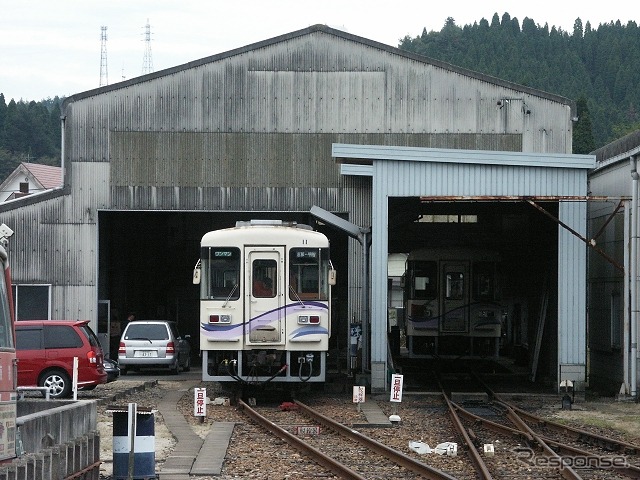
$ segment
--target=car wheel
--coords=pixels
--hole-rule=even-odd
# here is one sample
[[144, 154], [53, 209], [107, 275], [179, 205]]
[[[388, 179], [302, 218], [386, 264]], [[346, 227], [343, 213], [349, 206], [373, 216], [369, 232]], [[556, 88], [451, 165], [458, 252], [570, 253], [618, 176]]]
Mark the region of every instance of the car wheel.
[[183, 371], [188, 372], [191, 370], [191, 357], [189, 356], [187, 356], [187, 359], [185, 364], [183, 368]]
[[69, 377], [63, 370], [50, 370], [42, 375], [39, 382], [39, 386], [49, 387], [49, 394], [50, 398], [64, 398], [69, 396], [71, 392], [71, 382]]
[[120, 375], [123, 376], [127, 374], [127, 368], [120, 366]]

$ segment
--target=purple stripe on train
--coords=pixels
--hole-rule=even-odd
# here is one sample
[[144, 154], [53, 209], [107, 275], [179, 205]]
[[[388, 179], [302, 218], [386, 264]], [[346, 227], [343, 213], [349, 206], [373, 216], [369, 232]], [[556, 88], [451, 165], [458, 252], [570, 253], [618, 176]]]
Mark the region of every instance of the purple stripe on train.
[[[279, 319], [279, 315], [284, 311], [290, 315], [292, 310], [295, 313], [302, 314], [310, 307], [328, 310], [327, 305], [320, 302], [304, 302], [303, 306], [299, 302], [295, 302], [264, 313], [249, 320], [250, 330], [253, 331]], [[201, 332], [205, 337], [228, 338], [236, 338], [242, 335], [244, 330], [245, 322], [241, 324], [226, 325], [201, 323]], [[301, 332], [293, 334], [293, 338], [303, 335], [318, 334], [328, 334], [328, 329], [317, 326], [312, 327], [301, 327]]]

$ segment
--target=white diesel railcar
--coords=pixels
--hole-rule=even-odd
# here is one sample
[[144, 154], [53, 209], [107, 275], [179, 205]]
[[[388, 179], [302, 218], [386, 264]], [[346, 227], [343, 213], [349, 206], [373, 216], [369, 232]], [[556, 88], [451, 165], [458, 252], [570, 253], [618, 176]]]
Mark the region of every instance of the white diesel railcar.
[[331, 332], [331, 287], [335, 282], [335, 274], [329, 256], [329, 242], [326, 236], [306, 225], [268, 220], [254, 220], [246, 222], [237, 222], [235, 227], [208, 232], [202, 237], [200, 259], [194, 273], [194, 283], [200, 283], [200, 348], [202, 352], [202, 381], [237, 382], [245, 384], [261, 384], [269, 382], [324, 382], [326, 374], [326, 358]]

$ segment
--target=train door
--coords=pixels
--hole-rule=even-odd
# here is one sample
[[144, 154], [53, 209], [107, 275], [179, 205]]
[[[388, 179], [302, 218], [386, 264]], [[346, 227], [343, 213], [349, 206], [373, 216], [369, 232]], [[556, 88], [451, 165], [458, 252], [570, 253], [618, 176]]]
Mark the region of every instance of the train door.
[[249, 321], [245, 325], [245, 337], [248, 344], [282, 343], [284, 335], [283, 289], [284, 283], [283, 261], [284, 257], [284, 247], [269, 247], [269, 250], [251, 247], [246, 250], [247, 260], [245, 277], [249, 292], [246, 298], [248, 303], [246, 309]]
[[443, 305], [440, 326], [440, 333], [444, 335], [450, 334], [454, 335], [468, 333], [469, 329], [469, 315], [468, 311], [469, 287], [469, 262], [459, 261], [442, 262], [442, 267], [443, 283], [441, 291]]

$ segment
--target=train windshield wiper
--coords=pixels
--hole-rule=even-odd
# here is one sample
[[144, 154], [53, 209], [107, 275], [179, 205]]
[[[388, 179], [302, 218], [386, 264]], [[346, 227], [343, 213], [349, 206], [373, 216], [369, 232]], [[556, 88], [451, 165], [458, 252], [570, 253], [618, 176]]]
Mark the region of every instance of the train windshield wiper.
[[290, 290], [294, 295], [300, 304], [302, 308], [305, 308], [305, 304], [304, 303], [299, 296], [295, 290], [292, 285], [288, 285]]
[[238, 286], [237, 282], [233, 287], [222, 306], [222, 308], [226, 307], [230, 299], [234, 293]]

